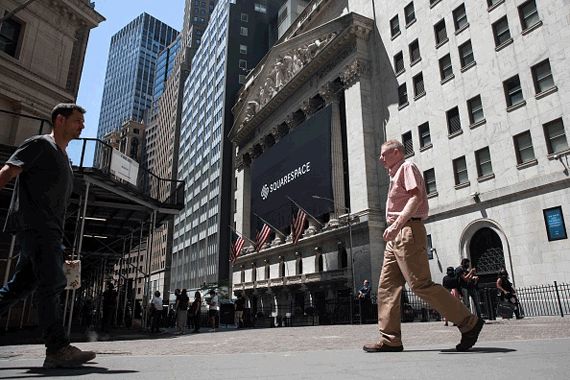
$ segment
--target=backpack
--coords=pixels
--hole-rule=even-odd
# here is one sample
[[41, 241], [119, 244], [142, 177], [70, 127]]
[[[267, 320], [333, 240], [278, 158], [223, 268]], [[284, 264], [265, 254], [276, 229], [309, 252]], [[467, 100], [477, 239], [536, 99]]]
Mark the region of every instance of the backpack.
[[455, 289], [459, 289], [460, 285], [459, 281], [459, 277], [457, 276], [457, 272], [452, 268], [454, 267], [448, 267], [447, 269], [447, 273], [444, 277], [442, 281], [442, 285], [447, 289], [450, 290]]

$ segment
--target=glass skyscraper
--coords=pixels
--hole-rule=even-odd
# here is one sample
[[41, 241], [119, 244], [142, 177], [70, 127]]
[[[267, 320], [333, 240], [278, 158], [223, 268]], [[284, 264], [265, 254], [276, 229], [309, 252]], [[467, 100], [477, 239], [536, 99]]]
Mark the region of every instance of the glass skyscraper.
[[178, 35], [178, 31], [146, 13], [142, 13], [112, 37], [111, 42], [104, 85], [97, 137], [100, 139], [108, 133], [119, 129], [124, 122], [131, 119], [138, 121], [142, 120], [145, 112], [151, 105], [153, 98], [155, 81], [154, 81], [156, 61], [159, 53], [172, 43]]

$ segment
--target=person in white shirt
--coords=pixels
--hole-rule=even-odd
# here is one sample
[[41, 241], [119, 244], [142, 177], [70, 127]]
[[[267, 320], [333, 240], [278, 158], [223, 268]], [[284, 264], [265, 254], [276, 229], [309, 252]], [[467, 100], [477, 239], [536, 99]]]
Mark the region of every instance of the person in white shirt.
[[159, 291], [155, 291], [154, 296], [152, 300], [150, 305], [152, 322], [151, 327], [151, 333], [155, 332], [159, 332], [159, 328], [163, 307], [163, 301], [161, 297], [160, 298], [161, 293]]
[[208, 313], [210, 321], [212, 327], [211, 332], [215, 332], [216, 330], [216, 323], [219, 316], [219, 312], [220, 308], [219, 303], [219, 298], [215, 290], [211, 289], [209, 293], [211, 297], [208, 303], [209, 307], [209, 313]]

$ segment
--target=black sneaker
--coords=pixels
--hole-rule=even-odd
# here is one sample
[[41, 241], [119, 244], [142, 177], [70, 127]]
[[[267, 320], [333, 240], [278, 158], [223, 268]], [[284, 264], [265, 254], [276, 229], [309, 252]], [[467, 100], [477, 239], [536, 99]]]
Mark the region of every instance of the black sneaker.
[[478, 339], [480, 333], [485, 323], [482, 318], [478, 318], [476, 325], [470, 330], [462, 334], [460, 343], [456, 345], [456, 350], [462, 352], [467, 351], [474, 346]]
[[78, 367], [87, 362], [93, 360], [96, 356], [95, 352], [89, 351], [83, 351], [76, 347], [71, 345], [69, 345], [53, 353], [48, 353], [43, 364], [43, 368], [49, 369], [54, 368], [71, 368]]

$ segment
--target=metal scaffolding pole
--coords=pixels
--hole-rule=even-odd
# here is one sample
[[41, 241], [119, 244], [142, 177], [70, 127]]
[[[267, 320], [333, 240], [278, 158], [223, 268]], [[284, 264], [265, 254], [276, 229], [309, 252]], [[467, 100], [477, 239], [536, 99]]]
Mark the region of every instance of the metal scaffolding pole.
[[[86, 182], [85, 194], [83, 199], [84, 201], [83, 205], [81, 225], [78, 241], [77, 249], [74, 253], [73, 251], [71, 259], [74, 260], [76, 256], [78, 260], [80, 260], [83, 238], [85, 223], [86, 212], [90, 187], [90, 183]], [[75, 301], [75, 294], [76, 290], [73, 288], [71, 295], [71, 302], [67, 332], [68, 336], [70, 333], [72, 321], [74, 305]]]
[[[15, 246], [16, 236], [12, 235], [9, 252], [8, 257], [6, 260], [6, 265], [4, 278], [3, 285], [7, 284], [9, 280], [10, 270], [12, 264], [12, 260], [19, 255], [14, 256], [13, 254]], [[12, 307], [10, 307], [8, 311], [6, 323], [5, 327], [5, 331], [8, 331], [11, 314]]]

